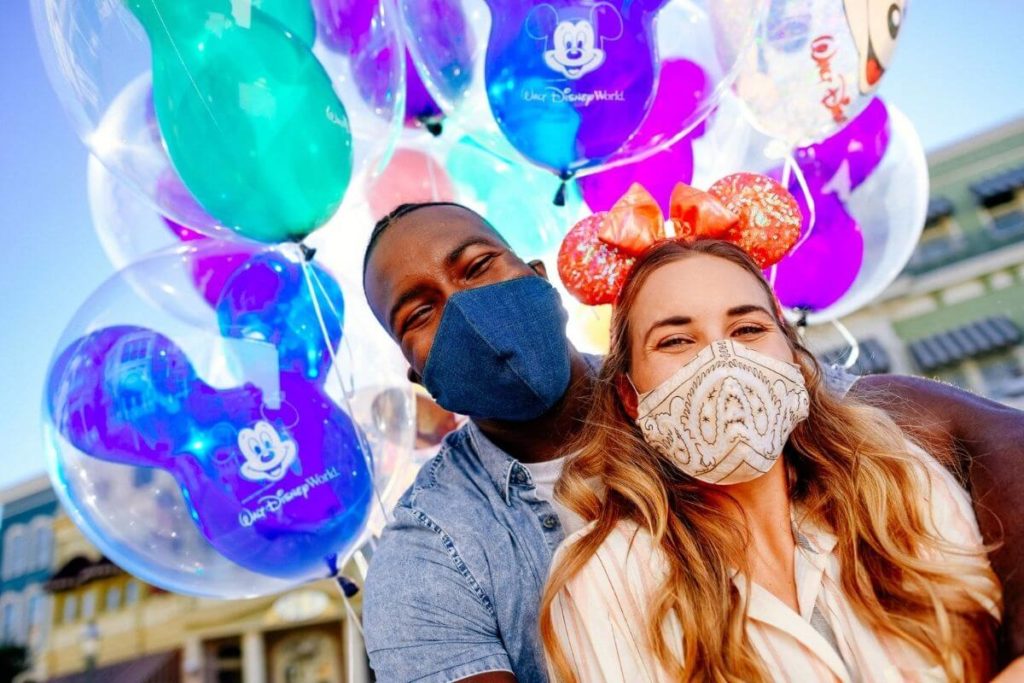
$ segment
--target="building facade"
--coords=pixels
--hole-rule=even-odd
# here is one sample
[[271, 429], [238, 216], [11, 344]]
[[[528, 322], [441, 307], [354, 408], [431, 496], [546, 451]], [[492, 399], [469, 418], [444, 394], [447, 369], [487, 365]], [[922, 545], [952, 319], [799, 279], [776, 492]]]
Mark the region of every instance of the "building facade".
[[220, 601], [172, 594], [149, 585], [129, 575], [101, 555], [63, 513], [54, 520], [57, 565], [46, 584], [52, 604], [52, 629], [40, 653], [44, 675], [38, 679], [61, 683], [91, 683], [95, 681], [130, 681], [134, 683], [337, 683], [366, 680], [358, 631], [351, 626], [336, 587], [330, 581], [304, 586], [280, 595], [248, 600]]
[[44, 584], [49, 577], [52, 568], [54, 548], [52, 529], [58, 505], [47, 478], [43, 475], [12, 487], [0, 493], [0, 504], [3, 510], [0, 525], [0, 642], [28, 647], [30, 659], [49, 635], [51, 608]]
[[[1024, 118], [929, 155], [931, 197], [926, 225], [917, 249], [901, 276], [877, 301], [843, 320], [860, 343], [860, 356], [853, 370], [861, 373], [892, 372], [937, 378], [1007, 404], [1024, 409], [1024, 162]], [[807, 331], [811, 346], [832, 360], [841, 360], [849, 351], [836, 330], [824, 325]]]

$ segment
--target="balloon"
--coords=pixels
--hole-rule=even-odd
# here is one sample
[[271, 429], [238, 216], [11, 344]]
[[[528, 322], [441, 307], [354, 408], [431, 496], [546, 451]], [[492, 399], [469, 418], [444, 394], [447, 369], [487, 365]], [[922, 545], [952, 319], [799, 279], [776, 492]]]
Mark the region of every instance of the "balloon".
[[[604, 170], [579, 179], [580, 190], [586, 203], [596, 211], [607, 211], [635, 182], [643, 185], [658, 202], [664, 212], [668, 214], [671, 192], [677, 182], [690, 183], [693, 170], [693, 153], [691, 139], [703, 134], [703, 125], [698, 125], [693, 131], [667, 148], [649, 157]], [[680, 130], [706, 96], [707, 79], [700, 66], [688, 60], [674, 59], [662, 62], [660, 77], [651, 111], [620, 157], [627, 160], [633, 147], [641, 149], [654, 145], [670, 131]]]
[[565, 187], [565, 206], [554, 206], [551, 199], [559, 190], [559, 179], [531, 166], [524, 166], [498, 158], [467, 137], [462, 137], [448, 150], [445, 165], [456, 190], [456, 199], [477, 211], [491, 223], [508, 242], [517, 254], [525, 258], [535, 258], [557, 247], [568, 227], [588, 212], [574, 184]]
[[[890, 103], [883, 106], [888, 115], [888, 124], [885, 128], [886, 146], [878, 164], [863, 180], [852, 187], [845, 201], [845, 208], [860, 227], [864, 244], [863, 264], [846, 293], [826, 309], [807, 317], [810, 324], [825, 322], [847, 315], [875, 300], [896, 278], [912, 256], [924, 226], [929, 196], [928, 166], [924, 150], [913, 125], [905, 115]], [[867, 148], [881, 136], [877, 135], [850, 142], [851, 147]], [[841, 197], [846, 192], [844, 188], [836, 193]], [[857, 164], [849, 163], [848, 168], [855, 169]], [[856, 170], [850, 173], [856, 179]]]
[[373, 215], [380, 217], [385, 215], [400, 204], [414, 202], [445, 201], [454, 201], [455, 192], [452, 182], [443, 166], [426, 152], [410, 147], [397, 149], [386, 168], [379, 177], [370, 182], [367, 191], [369, 204]]
[[790, 146], [807, 145], [830, 135], [856, 116], [869, 102], [891, 60], [903, 23], [907, 0], [876, 1], [866, 0], [770, 0], [768, 16], [760, 30], [759, 38], [745, 54], [734, 88], [748, 108], [751, 120], [758, 129]]
[[[103, 165], [175, 222], [219, 238], [241, 235], [269, 242], [303, 236], [335, 213], [351, 176], [380, 170], [402, 126], [403, 57], [393, 5], [386, 0], [364, 0], [360, 4], [371, 19], [366, 35], [368, 49], [356, 55], [341, 53], [320, 41], [312, 51], [313, 14], [309, 3], [284, 0], [132, 0], [128, 2], [81, 2], [77, 0], [44, 0], [31, 4], [38, 42], [50, 79], [84, 144]], [[160, 7], [169, 30], [159, 25], [149, 41], [154, 7]], [[372, 64], [373, 79], [358, 79], [362, 61]], [[157, 102], [152, 100], [152, 73], [157, 79]], [[186, 71], [196, 81], [181, 80]], [[190, 34], [195, 42], [181, 42]]]
[[779, 300], [785, 307], [817, 312], [826, 309], [847, 292], [855, 280], [863, 262], [864, 242], [859, 226], [837, 197], [831, 194], [813, 194], [816, 218], [813, 232], [808, 235], [810, 209], [806, 197], [791, 187], [803, 215], [803, 235], [794, 250], [775, 266], [775, 275], [770, 277]]
[[405, 124], [409, 128], [418, 125], [425, 125], [433, 132], [439, 133], [438, 120], [442, 117], [443, 112], [431, 96], [417, 71], [410, 55], [407, 50], [405, 54], [407, 87], [406, 91]]
[[[552, 2], [486, 1], [486, 8], [473, 0], [401, 0], [411, 52], [434, 99], [446, 114], [480, 144], [506, 159], [524, 159], [566, 177], [596, 170], [621, 151], [636, 156], [670, 145], [697, 125], [730, 82], [738, 57], [752, 39], [764, 5], [760, 0], [610, 0], [582, 4], [564, 0]], [[693, 61], [708, 77], [706, 92], [689, 112], [680, 112], [668, 129], [631, 144], [651, 109], [660, 73], [660, 55]], [[452, 50], [434, 50], [441, 39], [465, 46], [468, 54], [453, 55]]]
[[203, 208], [244, 236], [270, 243], [300, 239], [327, 220], [340, 203], [352, 172], [351, 138], [346, 110], [335, 94], [328, 76], [309, 48], [272, 18], [254, 7], [244, 19], [235, 16], [226, 0], [199, 0], [189, 3], [164, 0], [128, 0], [127, 4], [149, 36], [153, 53], [153, 90], [156, 114], [168, 152], [180, 177]]
[[[212, 267], [207, 277], [222, 279], [224, 283], [215, 306], [222, 334], [227, 337], [267, 341], [277, 347], [282, 371], [293, 373], [310, 381], [323, 381], [331, 364], [332, 351], [339, 347], [344, 317], [344, 300], [337, 282], [318, 265], [309, 264], [317, 301], [315, 305], [303, 272], [303, 265], [289, 260], [279, 253], [271, 251], [254, 255], [224, 278], [223, 273]], [[330, 339], [331, 349], [327, 348], [318, 317], [318, 309]]]
[[113, 276], [93, 294], [70, 323], [56, 349], [47, 380], [44, 409], [52, 474], [59, 496], [88, 537], [114, 561], [145, 580], [173, 591], [218, 597], [256, 595], [328, 575], [361, 535], [373, 495], [359, 432], [350, 413], [319, 384], [281, 365], [282, 352], [271, 341], [222, 335], [215, 315], [191, 285], [191, 265], [196, 255], [231, 247], [204, 243], [157, 254]]

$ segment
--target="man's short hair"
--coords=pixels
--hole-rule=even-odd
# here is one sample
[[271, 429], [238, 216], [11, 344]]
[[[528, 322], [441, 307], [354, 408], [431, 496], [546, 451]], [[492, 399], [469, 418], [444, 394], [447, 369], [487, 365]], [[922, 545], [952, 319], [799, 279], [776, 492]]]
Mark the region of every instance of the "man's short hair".
[[455, 206], [469, 211], [480, 218], [503, 242], [505, 241], [489, 222], [470, 208], [456, 202], [446, 201], [431, 201], [427, 202], [402, 203], [376, 222], [370, 236], [364, 253], [363, 266], [363, 273], [364, 279], [368, 262], [382, 235], [389, 227], [399, 219], [420, 209], [437, 206]]

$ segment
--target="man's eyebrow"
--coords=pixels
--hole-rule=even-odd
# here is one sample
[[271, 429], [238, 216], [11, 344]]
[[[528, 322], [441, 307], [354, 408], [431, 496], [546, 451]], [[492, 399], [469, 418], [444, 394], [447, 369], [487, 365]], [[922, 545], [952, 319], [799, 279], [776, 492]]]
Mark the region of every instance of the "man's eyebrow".
[[754, 312], [762, 312], [772, 318], [772, 315], [765, 307], [753, 304], [746, 304], [729, 309], [727, 312], [727, 317], [735, 317]]
[[650, 326], [644, 338], [645, 345], [653, 332], [660, 327], [673, 326], [682, 326], [690, 324], [692, 322], [692, 318], [688, 316], [671, 316], [657, 321]]
[[410, 301], [415, 299], [426, 293], [430, 289], [425, 285], [417, 285], [404, 291], [398, 298], [391, 308], [388, 319], [389, 328], [394, 332], [395, 319], [400, 309]]
[[481, 236], [478, 236], [469, 238], [461, 243], [446, 256], [444, 262], [445, 268], [450, 267], [456, 263], [465, 251], [469, 247], [481, 244], [488, 246], [495, 246], [492, 240]]

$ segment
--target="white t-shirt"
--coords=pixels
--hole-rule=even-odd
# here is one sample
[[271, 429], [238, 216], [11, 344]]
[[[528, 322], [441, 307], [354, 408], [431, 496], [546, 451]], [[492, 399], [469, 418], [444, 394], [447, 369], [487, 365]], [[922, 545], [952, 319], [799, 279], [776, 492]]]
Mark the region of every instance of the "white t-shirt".
[[566, 536], [574, 533], [585, 526], [583, 519], [578, 516], [554, 498], [554, 487], [560, 476], [568, 456], [564, 456], [549, 461], [537, 463], [522, 463], [530, 473], [538, 496], [543, 500], [551, 504], [563, 526]]

